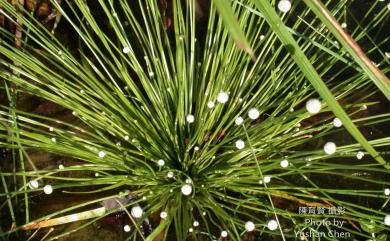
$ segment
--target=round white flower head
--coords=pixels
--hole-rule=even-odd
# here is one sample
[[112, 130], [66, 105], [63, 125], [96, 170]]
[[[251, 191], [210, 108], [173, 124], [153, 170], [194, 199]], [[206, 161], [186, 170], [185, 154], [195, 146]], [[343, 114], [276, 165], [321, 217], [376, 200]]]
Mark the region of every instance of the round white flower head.
[[242, 149], [246, 146], [245, 145], [244, 141], [240, 139], [241, 140], [237, 140], [235, 143], [236, 148], [238, 149]]
[[129, 136], [127, 134], [125, 137], [124, 135], [124, 140], [127, 141], [129, 140]]
[[157, 161], [158, 166], [162, 167], [163, 166], [165, 165], [165, 161], [161, 159]]
[[104, 158], [106, 154], [104, 151], [99, 151], [98, 155], [100, 158]]
[[186, 119], [188, 123], [193, 123], [195, 121], [195, 117], [191, 114], [190, 114], [186, 116]]
[[199, 222], [198, 221], [194, 221], [193, 224], [194, 227], [198, 227], [199, 226]]
[[215, 107], [215, 103], [212, 101], [208, 101], [207, 103], [207, 107], [210, 108], [210, 109]]
[[384, 219], [384, 223], [386, 226], [390, 226], [390, 215], [386, 215]]
[[346, 28], [347, 27], [347, 23], [343, 22], [341, 25], [342, 28]]
[[54, 131], [54, 129], [55, 128], [51, 127], [50, 126], [49, 131], [53, 132], [51, 131]]
[[262, 40], [266, 37], [264, 35], [260, 35], [259, 38], [261, 40]]
[[384, 194], [388, 196], [390, 195], [390, 189], [389, 188], [385, 188], [387, 189], [384, 189]]
[[122, 51], [123, 51], [124, 54], [126, 54], [130, 52], [130, 48], [127, 46], [125, 47], [124, 47]]
[[220, 103], [225, 103], [227, 102], [229, 97], [227, 93], [225, 92], [219, 92], [217, 96], [217, 101]]
[[193, 232], [193, 228], [189, 228], [188, 232], [189, 231], [191, 234]]
[[265, 183], [269, 183], [271, 180], [271, 176], [264, 176], [263, 180], [264, 182]]
[[45, 185], [43, 190], [45, 194], [51, 194], [53, 191], [53, 189], [51, 185]]
[[143, 212], [142, 208], [138, 205], [134, 206], [133, 206], [131, 210], [131, 215], [135, 218], [141, 218], [143, 214]]
[[241, 125], [243, 123], [244, 119], [241, 117], [237, 117], [235, 120], [235, 124], [237, 125]]
[[278, 224], [276, 220], [269, 220], [267, 224], [267, 228], [272, 231], [276, 230], [278, 228]]
[[39, 184], [37, 180], [33, 180], [29, 181], [28, 185], [31, 189], [35, 189], [39, 187]]
[[359, 160], [363, 158], [365, 154], [363, 153], [365, 152], [360, 151], [358, 152], [357, 152], [356, 156], [358, 160], [359, 158]]
[[56, 142], [56, 138], [54, 136], [53, 138], [52, 136], [51, 141], [55, 143]]
[[58, 167], [58, 169], [64, 169], [65, 168], [63, 164], [60, 164]]
[[200, 148], [197, 146], [195, 146], [194, 149], [194, 151], [199, 151]]
[[258, 110], [255, 108], [253, 108], [249, 110], [248, 115], [250, 119], [254, 120], [258, 118], [260, 114]]
[[337, 148], [336, 147], [335, 143], [333, 142], [328, 142], [324, 145], [324, 149], [325, 153], [331, 155], [329, 154], [333, 154], [335, 153]]
[[123, 228], [125, 232], [130, 232], [131, 231], [131, 227], [129, 225], [125, 225]]
[[169, 178], [173, 178], [174, 177], [174, 173], [171, 171], [170, 170], [167, 174], [168, 179]]
[[245, 223], [245, 227], [246, 231], [250, 232], [254, 230], [255, 228], [255, 224], [251, 221], [249, 221]]
[[333, 119], [333, 125], [336, 127], [341, 127], [342, 125], [342, 123], [340, 119], [336, 117], [336, 118]]
[[314, 98], [309, 99], [306, 103], [306, 108], [308, 112], [312, 114], [316, 114], [316, 113], [320, 112], [321, 108], [321, 103], [318, 99]]
[[285, 168], [289, 166], [289, 161], [285, 159], [286, 160], [283, 160], [280, 162], [280, 166], [283, 168]]
[[278, 9], [282, 12], [286, 13], [287, 12], [291, 9], [291, 2], [288, 0], [280, 0], [278, 3]]
[[160, 213], [160, 218], [162, 219], [166, 219], [167, 217], [167, 212], [163, 211]]
[[186, 184], [182, 186], [181, 189], [182, 194], [186, 196], [190, 195], [192, 192], [192, 186], [190, 184]]
[[221, 233], [221, 237], [226, 238], [228, 235], [227, 231], [223, 230]]

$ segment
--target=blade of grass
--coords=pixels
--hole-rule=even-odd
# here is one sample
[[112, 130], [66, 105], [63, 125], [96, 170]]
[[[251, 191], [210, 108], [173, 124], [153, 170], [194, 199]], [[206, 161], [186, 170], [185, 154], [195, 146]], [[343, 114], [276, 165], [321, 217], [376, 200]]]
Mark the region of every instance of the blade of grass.
[[230, 4], [223, 0], [214, 0], [213, 2], [217, 9], [220, 15], [224, 22], [225, 26], [229, 31], [231, 35], [235, 41], [238, 47], [243, 49], [253, 58], [251, 59], [255, 59], [255, 56], [249, 43], [237, 20], [235, 15]]
[[320, 0], [303, 0], [306, 4], [315, 14], [336, 38], [341, 44], [348, 52], [364, 71], [368, 77], [372, 80], [381, 92], [385, 95], [388, 100], [390, 100], [390, 81], [372, 62], [365, 54], [360, 47], [351, 36], [346, 33], [337, 21], [328, 10]]
[[390, 168], [390, 166], [386, 164], [386, 162], [373, 147], [372, 147], [354, 124], [347, 114], [337, 101], [308, 59], [290, 33], [272, 6], [268, 1], [252, 1], [255, 5], [262, 13], [264, 17], [291, 55], [295, 62], [297, 64], [318, 93], [326, 102], [334, 113], [343, 123], [345, 127], [349, 132], [379, 163], [384, 165], [386, 168]]

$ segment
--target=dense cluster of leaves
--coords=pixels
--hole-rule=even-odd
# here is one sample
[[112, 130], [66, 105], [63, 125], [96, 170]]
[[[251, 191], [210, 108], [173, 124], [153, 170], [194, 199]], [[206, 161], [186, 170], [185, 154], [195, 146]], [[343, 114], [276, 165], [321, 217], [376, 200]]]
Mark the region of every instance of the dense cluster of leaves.
[[[173, 17], [171, 26], [166, 25], [157, 1], [151, 0], [137, 2], [104, 0], [95, 1], [100, 13], [92, 12], [89, 4], [82, 0], [68, 1], [62, 5], [52, 2], [78, 36], [79, 46], [76, 51], [66, 47], [30, 13], [16, 8], [5, 0], [1, 0], [2, 13], [10, 19], [16, 19], [23, 33], [21, 48], [15, 47], [13, 34], [1, 28], [3, 39], [0, 44], [0, 75], [8, 92], [10, 84], [18, 91], [35, 95], [69, 109], [84, 124], [76, 125], [3, 106], [0, 112], [1, 147], [19, 149], [21, 163], [30, 150], [41, 150], [77, 159], [86, 163], [58, 169], [30, 170], [22, 165], [19, 171], [1, 173], [5, 191], [1, 195], [9, 200], [4, 206], [13, 214], [13, 199], [25, 196], [26, 220], [18, 220], [12, 215], [12, 221], [20, 226], [29, 222], [29, 194], [43, 189], [29, 189], [28, 182], [32, 180], [53, 185], [54, 193], [87, 186], [89, 193], [121, 189], [135, 196], [125, 206], [141, 205], [144, 213], [140, 219], [131, 219], [139, 224], [151, 215], [165, 211], [167, 215], [146, 239], [151, 240], [162, 233], [171, 239], [186, 240], [189, 236], [216, 240], [225, 229], [230, 240], [243, 240], [246, 221], [256, 224], [254, 234], [260, 236], [279, 235], [285, 240], [316, 228], [302, 221], [308, 217], [319, 220], [335, 218], [349, 222], [340, 228], [353, 236], [371, 238], [390, 229], [384, 225], [388, 198], [382, 191], [390, 185], [390, 171], [384, 167], [382, 157], [356, 159], [356, 153], [363, 150], [360, 144], [346, 142], [338, 138], [347, 128], [361, 135], [355, 125], [367, 128], [380, 125], [389, 120], [390, 113], [359, 117], [359, 113], [367, 111], [365, 107], [377, 104], [368, 100], [378, 92], [360, 68], [339, 45], [321, 22], [310, 15], [310, 10], [298, 5], [279, 19], [289, 25], [280, 30], [269, 24], [250, 1], [233, 1], [233, 7], [253, 53], [252, 57], [237, 46], [213, 6], [209, 9], [207, 26], [201, 26], [197, 20], [197, 1], [172, 0]], [[301, 66], [292, 55], [305, 54], [321, 80], [316, 85], [328, 87], [332, 98], [345, 103], [344, 109], [353, 121], [337, 129], [333, 124], [333, 111], [342, 108], [323, 101], [321, 112], [313, 116], [305, 108], [305, 101], [318, 95]], [[386, 74], [389, 70], [389, 62], [381, 47], [388, 39], [378, 42], [369, 37], [371, 29], [378, 29], [389, 14], [387, 8], [381, 8], [380, 3], [374, 3], [366, 15], [358, 20], [351, 17], [350, 31], [354, 39], [368, 42], [367, 53], [376, 52], [381, 58], [380, 66]], [[298, 213], [300, 206], [321, 207], [343, 207], [346, 211], [337, 216], [327, 213], [320, 216]], [[53, 213], [40, 220], [77, 212], [85, 206], [125, 195], [121, 193], [114, 196], [110, 195]], [[337, 19], [345, 18], [349, 5], [344, 1], [330, 1], [326, 4]], [[382, 136], [365, 143], [369, 148], [383, 151], [390, 143], [390, 137]], [[6, 179], [9, 175], [23, 178], [17, 191], [8, 191]], [[297, 44], [292, 46], [280, 41], [276, 32], [294, 35]], [[337, 152], [331, 155], [324, 152], [323, 145], [329, 141], [336, 142]], [[134, 240], [144, 235], [134, 227], [128, 237]], [[278, 227], [275, 231], [267, 229], [268, 220], [276, 220]], [[258, 118], [249, 118], [248, 113], [255, 108], [260, 113]], [[181, 188], [187, 184], [192, 188], [190, 195], [184, 195]], [[116, 210], [110, 210], [82, 226], [88, 225]], [[280, 166], [283, 159], [288, 161], [288, 167]], [[236, 123], [239, 117], [243, 118], [243, 123]], [[237, 148], [236, 141], [245, 144]], [[370, 207], [365, 202], [377, 202]], [[201, 224], [193, 227], [194, 220]], [[360, 175], [361, 171], [371, 175]]]

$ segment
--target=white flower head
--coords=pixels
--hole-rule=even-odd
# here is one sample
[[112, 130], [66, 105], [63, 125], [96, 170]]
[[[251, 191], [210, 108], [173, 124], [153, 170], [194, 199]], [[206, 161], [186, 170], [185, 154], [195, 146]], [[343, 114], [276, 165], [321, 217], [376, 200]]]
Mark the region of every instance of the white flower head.
[[35, 189], [39, 187], [39, 184], [37, 180], [33, 180], [29, 181], [28, 185], [31, 189]]
[[342, 121], [340, 119], [336, 117], [336, 118], [333, 119], [333, 125], [336, 127], [341, 127], [342, 125]]
[[143, 214], [143, 212], [142, 208], [138, 205], [134, 206], [133, 206], [131, 210], [131, 215], [135, 218], [141, 218]]
[[215, 107], [215, 103], [212, 101], [208, 101], [207, 103], [207, 107], [210, 108], [210, 109]]
[[128, 225], [124, 225], [124, 227], [123, 228], [125, 232], [130, 232], [131, 231], [131, 227]]
[[253, 108], [249, 110], [248, 115], [250, 119], [254, 120], [258, 118], [260, 114], [258, 110], [255, 108]]
[[245, 227], [246, 231], [251, 232], [255, 229], [255, 224], [251, 221], [249, 221], [245, 223]]
[[53, 191], [53, 189], [51, 185], [45, 185], [43, 190], [45, 194], [49, 194], [48, 195], [52, 193]]
[[186, 119], [188, 123], [192, 123], [196, 120], [195, 119], [194, 115], [190, 114], [186, 116]]
[[162, 219], [166, 219], [167, 217], [167, 212], [163, 211], [160, 213], [160, 218]]
[[124, 54], [126, 54], [130, 52], [130, 47], [126, 46], [127, 47], [124, 47], [122, 51], [123, 51]]
[[165, 165], [165, 161], [161, 159], [157, 161], [158, 166], [162, 167], [163, 166]]
[[386, 226], [390, 226], [390, 215], [386, 215], [384, 219], [384, 223]]
[[173, 178], [174, 177], [174, 173], [171, 171], [170, 170], [167, 174], [168, 179], [169, 178]]
[[263, 180], [264, 182], [265, 183], [269, 183], [271, 180], [271, 176], [264, 176]]
[[100, 158], [104, 158], [106, 155], [107, 154], [103, 151], [99, 151], [98, 155]]
[[227, 102], [229, 98], [229, 97], [227, 92], [219, 92], [217, 96], [217, 100], [219, 103], [223, 103], [222, 104]]
[[244, 141], [240, 139], [241, 140], [237, 140], [235, 143], [236, 148], [239, 149], [243, 149], [245, 146], [245, 142]]
[[324, 149], [325, 153], [330, 155], [335, 153], [337, 148], [334, 142], [328, 142], [324, 145]]
[[286, 160], [283, 160], [280, 162], [280, 166], [283, 168], [285, 168], [289, 166], [289, 161], [285, 159]]
[[269, 220], [267, 224], [267, 228], [272, 231], [276, 230], [278, 228], [278, 224], [276, 220]]
[[314, 114], [319, 113], [321, 109], [321, 103], [318, 99], [314, 98], [309, 99], [306, 103], [306, 108], [309, 113]]
[[181, 187], [181, 191], [183, 195], [188, 196], [192, 193], [192, 186], [189, 184], [185, 184]]
[[287, 12], [291, 9], [291, 2], [288, 0], [280, 0], [278, 3], [278, 9], [282, 12], [286, 13]]
[[385, 188], [387, 189], [384, 189], [384, 194], [388, 196], [390, 195], [390, 189], [389, 188]]
[[356, 156], [358, 160], [359, 158], [359, 160], [363, 158], [365, 154], [363, 153], [365, 152], [360, 151], [358, 152], [357, 152]]
[[241, 125], [244, 121], [244, 119], [240, 116], [241, 117], [237, 117], [235, 120], [235, 124], [237, 125]]

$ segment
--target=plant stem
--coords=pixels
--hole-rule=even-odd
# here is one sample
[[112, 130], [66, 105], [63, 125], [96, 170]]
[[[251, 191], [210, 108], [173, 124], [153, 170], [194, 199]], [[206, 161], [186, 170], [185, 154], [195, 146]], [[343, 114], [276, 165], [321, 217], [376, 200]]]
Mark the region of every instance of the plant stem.
[[337, 21], [328, 10], [324, 4], [319, 0], [304, 0], [306, 4], [315, 14], [329, 30], [354, 59], [364, 71], [368, 77], [372, 80], [379, 89], [386, 97], [390, 101], [390, 81], [372, 62], [365, 54], [360, 47], [350, 35], [346, 33]]

